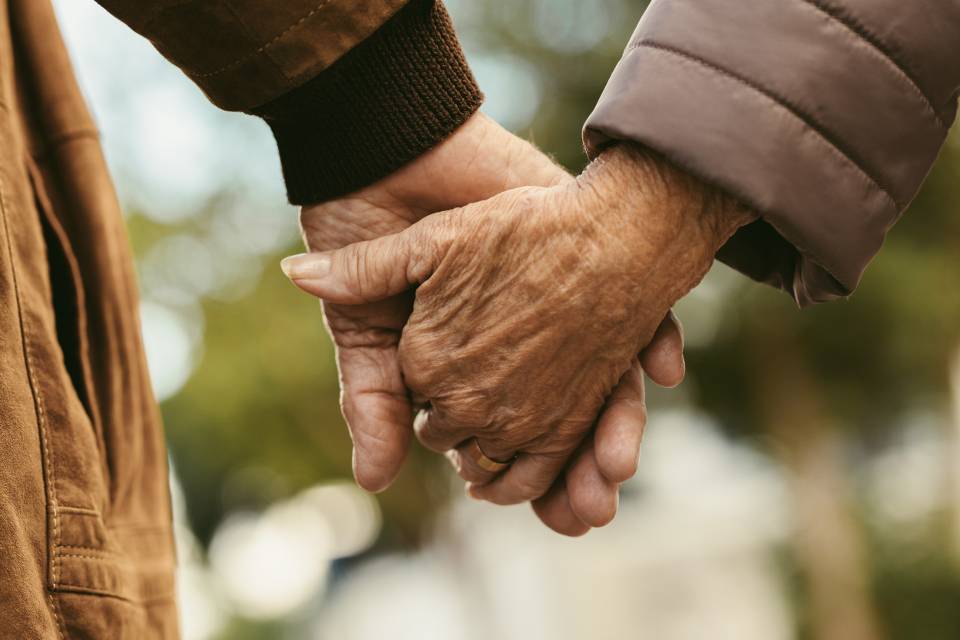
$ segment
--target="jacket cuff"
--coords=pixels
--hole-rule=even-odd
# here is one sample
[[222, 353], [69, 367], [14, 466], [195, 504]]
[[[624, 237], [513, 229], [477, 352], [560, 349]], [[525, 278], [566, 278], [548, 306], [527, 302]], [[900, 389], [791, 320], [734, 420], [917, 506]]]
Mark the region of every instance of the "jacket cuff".
[[432, 0], [414, 0], [376, 32], [311, 81], [251, 112], [267, 121], [278, 144], [289, 199], [292, 204], [310, 204], [332, 199], [360, 189], [390, 174], [447, 138], [480, 107], [483, 97], [467, 65], [449, 17], [441, 2]]
[[803, 306], [849, 295], [857, 285], [867, 264], [880, 249], [886, 233], [914, 196], [943, 144], [947, 129], [922, 92], [890, 58], [837, 17], [828, 15], [811, 3], [731, 3], [724, 0], [653, 1], [584, 129], [584, 142], [591, 157], [616, 140], [632, 141], [653, 148], [672, 162], [743, 201], [761, 215], [761, 220], [739, 231], [717, 257], [756, 279], [785, 289]]

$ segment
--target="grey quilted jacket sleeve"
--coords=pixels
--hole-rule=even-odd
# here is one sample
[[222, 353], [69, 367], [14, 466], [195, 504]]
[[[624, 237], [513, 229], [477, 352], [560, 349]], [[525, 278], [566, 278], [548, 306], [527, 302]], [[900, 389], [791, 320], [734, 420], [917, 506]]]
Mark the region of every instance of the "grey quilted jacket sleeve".
[[592, 157], [617, 140], [629, 140], [650, 147], [685, 169], [741, 198], [761, 215], [761, 219], [737, 233], [717, 257], [754, 278], [788, 290], [802, 306], [850, 295], [890, 229], [915, 196], [935, 160], [955, 119], [960, 85], [960, 0], [654, 0], [644, 15], [584, 130], [585, 146]]

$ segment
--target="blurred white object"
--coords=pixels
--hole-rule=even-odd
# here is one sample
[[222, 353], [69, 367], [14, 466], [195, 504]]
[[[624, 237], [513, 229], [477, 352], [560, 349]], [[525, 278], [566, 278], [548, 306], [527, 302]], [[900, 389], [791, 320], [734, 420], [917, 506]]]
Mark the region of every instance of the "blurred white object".
[[548, 532], [526, 507], [504, 508], [463, 500], [456, 502], [433, 547], [423, 553], [374, 561], [350, 574], [318, 618], [314, 637], [323, 640], [379, 640], [383, 638], [463, 640], [625, 640], [787, 640], [793, 637], [793, 625], [788, 598], [773, 556], [776, 546], [784, 541], [789, 525], [780, 478], [772, 466], [750, 450], [727, 442], [711, 425], [693, 414], [674, 412], [651, 421], [639, 476], [630, 486], [616, 522], [573, 541]]
[[[165, 306], [144, 300], [140, 306], [141, 323], [145, 350], [153, 389], [158, 401], [162, 401], [174, 395], [188, 380], [198, 359], [198, 353], [202, 346], [202, 314], [196, 313], [188, 320], [183, 313], [178, 313]], [[190, 308], [181, 308], [185, 311]]]
[[352, 484], [343, 483], [316, 487], [272, 506], [261, 514], [245, 513], [232, 515], [218, 529], [211, 543], [209, 553], [210, 566], [220, 583], [225, 594], [240, 616], [255, 619], [273, 619], [288, 615], [321, 596], [327, 582], [330, 564], [334, 559], [362, 552], [375, 540], [380, 526], [380, 514], [373, 498]]
[[319, 612], [312, 637], [321, 640], [468, 640], [472, 638], [492, 638], [498, 636], [485, 632], [484, 627], [474, 627], [474, 620], [469, 616], [478, 603], [465, 602], [465, 586], [473, 577], [454, 573], [445, 559], [433, 553], [424, 553], [411, 556], [390, 556], [370, 561], [354, 572], [331, 598], [329, 605]]

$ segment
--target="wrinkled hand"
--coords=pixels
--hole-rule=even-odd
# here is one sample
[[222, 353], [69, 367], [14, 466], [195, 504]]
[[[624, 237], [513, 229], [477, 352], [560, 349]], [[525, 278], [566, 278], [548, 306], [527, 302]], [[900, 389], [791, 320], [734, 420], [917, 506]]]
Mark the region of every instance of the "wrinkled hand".
[[[509, 134], [482, 116], [477, 116], [446, 142], [414, 163], [372, 187], [338, 201], [304, 209], [300, 218], [309, 250], [321, 251], [399, 231], [428, 213], [482, 199], [520, 184], [558, 184], [573, 180], [530, 145]], [[343, 409], [355, 443], [354, 469], [361, 486], [379, 491], [392, 481], [406, 455], [411, 433], [412, 409], [400, 370], [397, 349], [400, 333], [408, 317], [412, 301], [409, 293], [403, 293], [362, 305], [325, 304], [326, 321], [338, 348], [338, 364], [341, 374]], [[568, 472], [569, 490], [563, 482], [535, 506], [539, 515], [552, 528], [572, 534], [585, 532], [588, 524], [603, 524], [615, 514], [618, 484], [633, 473], [645, 418], [641, 369], [638, 362], [615, 393], [590, 445], [583, 448]], [[665, 323], [661, 339], [643, 355], [643, 362], [656, 381], [672, 386], [682, 378], [682, 341], [675, 323]], [[470, 466], [461, 464], [461, 473], [470, 476]]]

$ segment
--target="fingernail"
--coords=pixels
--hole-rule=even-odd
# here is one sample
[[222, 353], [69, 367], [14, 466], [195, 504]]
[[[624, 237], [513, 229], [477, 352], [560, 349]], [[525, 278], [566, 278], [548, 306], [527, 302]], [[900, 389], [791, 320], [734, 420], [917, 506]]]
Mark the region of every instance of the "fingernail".
[[292, 280], [299, 280], [319, 278], [329, 274], [331, 263], [329, 256], [322, 253], [312, 253], [310, 254], [300, 254], [288, 257], [281, 261], [281, 268], [286, 276]]

